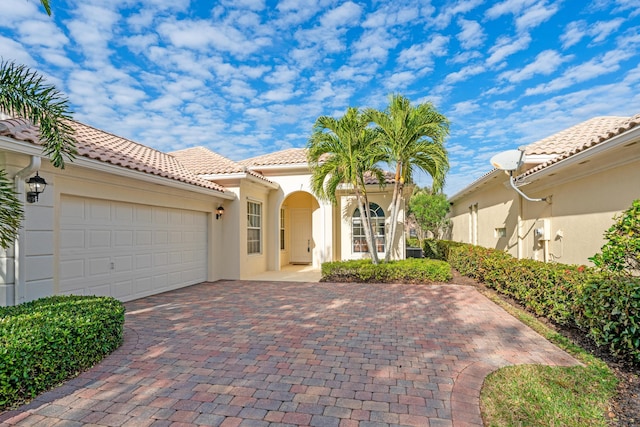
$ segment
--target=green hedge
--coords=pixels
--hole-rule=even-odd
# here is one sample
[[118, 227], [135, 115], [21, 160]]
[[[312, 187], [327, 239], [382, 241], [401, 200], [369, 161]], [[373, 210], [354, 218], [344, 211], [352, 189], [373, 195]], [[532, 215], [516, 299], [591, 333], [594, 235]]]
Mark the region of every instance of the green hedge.
[[108, 297], [54, 296], [11, 307], [0, 308], [0, 410], [13, 406], [27, 400], [90, 367], [117, 348], [123, 342], [124, 308], [121, 302]]
[[621, 275], [583, 266], [548, 263], [530, 260], [518, 260], [503, 251], [453, 242], [442, 241], [433, 244], [441, 254], [446, 254], [446, 260], [462, 274], [478, 280], [499, 292], [515, 299], [537, 315], [546, 317], [557, 323], [578, 327], [583, 330], [599, 345], [608, 347], [611, 353], [640, 362], [640, 278]]
[[413, 259], [385, 262], [375, 265], [369, 259], [344, 261], [322, 263], [322, 282], [350, 282], [373, 283], [414, 283], [437, 282], [448, 282], [451, 278], [451, 268], [446, 262], [426, 259]]

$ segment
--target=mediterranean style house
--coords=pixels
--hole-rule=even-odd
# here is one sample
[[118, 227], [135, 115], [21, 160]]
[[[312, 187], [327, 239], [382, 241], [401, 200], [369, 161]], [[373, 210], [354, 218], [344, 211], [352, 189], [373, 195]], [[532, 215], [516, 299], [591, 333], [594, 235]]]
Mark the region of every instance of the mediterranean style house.
[[[450, 236], [452, 240], [505, 250], [516, 257], [569, 264], [589, 264], [588, 258], [599, 252], [604, 243], [603, 234], [613, 223], [613, 217], [630, 207], [633, 200], [640, 198], [640, 114], [630, 117], [596, 117], [524, 147], [525, 160], [514, 176], [514, 184], [527, 198], [517, 193], [509, 182], [509, 176], [505, 171], [494, 169], [451, 197], [450, 217], [453, 227]], [[546, 199], [531, 201], [526, 199]]]
[[[71, 122], [76, 133], [78, 156], [62, 170], [52, 167], [42, 155], [38, 129], [23, 119], [0, 120], [0, 166], [14, 179], [17, 192], [26, 198], [25, 180], [36, 175], [46, 179], [46, 188], [35, 203], [25, 203], [25, 220], [15, 245], [7, 250], [0, 249], [0, 306], [13, 305], [54, 294], [107, 295], [126, 301], [202, 282], [223, 279], [246, 279], [265, 271], [276, 271], [289, 264], [304, 264], [319, 269], [321, 262], [367, 257], [367, 249], [355, 200], [348, 188], [339, 190], [337, 206], [317, 199], [310, 190], [310, 172], [305, 149], [295, 148], [236, 162], [201, 147], [165, 153], [78, 122]], [[368, 182], [370, 209], [374, 212], [378, 252], [383, 253], [386, 245], [392, 245], [394, 259], [404, 258], [405, 238], [400, 232], [394, 242], [386, 241], [385, 231], [388, 227], [392, 186], [381, 187], [375, 180]], [[400, 212], [398, 222], [404, 222], [404, 212]]]

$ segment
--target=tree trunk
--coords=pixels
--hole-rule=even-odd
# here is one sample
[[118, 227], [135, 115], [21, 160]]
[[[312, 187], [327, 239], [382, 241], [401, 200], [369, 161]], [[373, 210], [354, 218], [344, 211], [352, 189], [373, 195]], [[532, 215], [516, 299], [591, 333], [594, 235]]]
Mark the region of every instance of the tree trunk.
[[356, 189], [356, 199], [363, 223], [363, 227], [368, 248], [373, 264], [375, 265], [379, 264], [379, 260], [377, 254], [377, 249], [373, 237], [373, 232], [371, 223], [368, 203], [368, 199], [365, 197]]
[[400, 164], [397, 164], [395, 178], [393, 196], [392, 194], [389, 234], [387, 238], [385, 256], [385, 262], [389, 262], [392, 248], [395, 237], [396, 227], [398, 212], [397, 205], [397, 201], [399, 198], [399, 188], [401, 184], [400, 179]]

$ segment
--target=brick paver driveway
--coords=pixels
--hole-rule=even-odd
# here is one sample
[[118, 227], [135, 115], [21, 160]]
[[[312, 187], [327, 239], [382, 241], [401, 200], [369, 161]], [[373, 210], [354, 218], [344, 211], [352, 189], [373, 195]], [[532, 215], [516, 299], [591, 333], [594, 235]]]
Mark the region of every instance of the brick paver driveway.
[[575, 360], [511, 317], [471, 287], [451, 285], [431, 286], [223, 281], [199, 285], [127, 303], [125, 344], [94, 368], [18, 410], [0, 415], [3, 424], [61, 426], [84, 425], [131, 426], [159, 425], [268, 426], [292, 425], [329, 426], [450, 426], [481, 425], [479, 391], [485, 375], [503, 365], [524, 363], [573, 364]]

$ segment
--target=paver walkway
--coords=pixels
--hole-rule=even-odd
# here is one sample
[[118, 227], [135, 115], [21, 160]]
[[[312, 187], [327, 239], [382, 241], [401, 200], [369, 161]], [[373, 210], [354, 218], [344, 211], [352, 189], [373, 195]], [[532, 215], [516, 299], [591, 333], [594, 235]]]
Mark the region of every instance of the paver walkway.
[[96, 367], [16, 410], [0, 415], [2, 425], [72, 426], [76, 425], [137, 426], [155, 425], [268, 426], [454, 426], [482, 425], [479, 407], [479, 392], [485, 375], [501, 366], [527, 363], [571, 365], [576, 361], [513, 318], [470, 286], [375, 285], [239, 281], [206, 283], [127, 303], [125, 344]]

